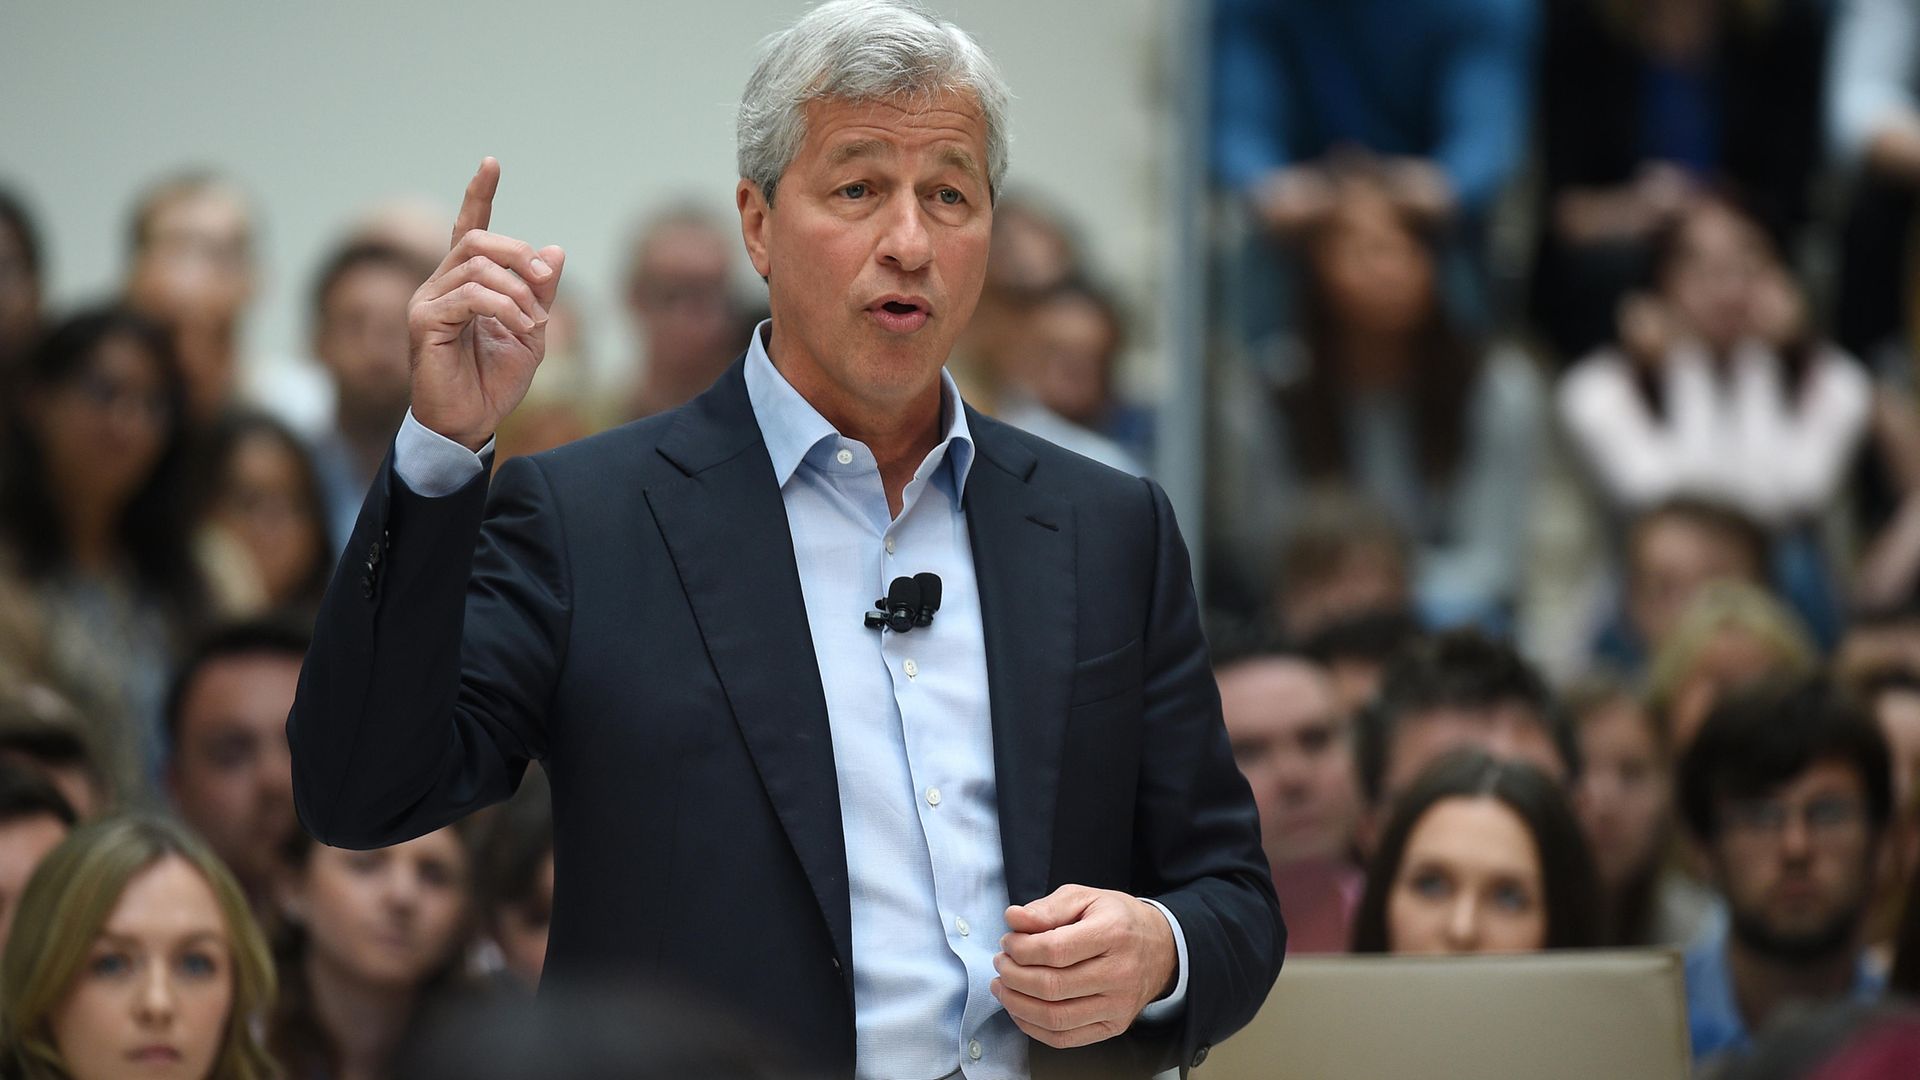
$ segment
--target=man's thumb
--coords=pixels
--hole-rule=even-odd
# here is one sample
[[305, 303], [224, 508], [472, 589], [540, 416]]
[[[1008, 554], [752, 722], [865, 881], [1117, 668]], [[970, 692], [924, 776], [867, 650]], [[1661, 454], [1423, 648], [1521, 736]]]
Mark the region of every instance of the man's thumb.
[[1007, 912], [1009, 929], [1021, 933], [1041, 933], [1078, 921], [1096, 894], [1092, 891], [1075, 885], [1065, 885], [1053, 893], [1024, 905], [1010, 907]]

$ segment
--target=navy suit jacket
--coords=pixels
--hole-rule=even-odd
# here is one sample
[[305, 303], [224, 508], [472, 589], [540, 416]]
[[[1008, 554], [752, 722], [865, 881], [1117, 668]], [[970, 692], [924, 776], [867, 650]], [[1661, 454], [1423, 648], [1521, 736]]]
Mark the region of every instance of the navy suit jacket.
[[[550, 773], [555, 824], [555, 892], [546, 975], [551, 982], [613, 977], [687, 992], [749, 1020], [787, 1060], [806, 1070], [850, 1076], [855, 1050], [849, 890], [831, 735], [781, 495], [737, 363], [713, 388], [686, 407], [506, 465], [441, 499], [414, 495], [387, 464], [369, 494], [324, 602], [288, 724], [300, 821], [322, 843], [353, 848], [393, 845], [512, 795], [530, 759]], [[1180, 919], [1190, 956], [1183, 1016], [1077, 1052], [1033, 1051], [1034, 1074], [1142, 1075], [1195, 1060], [1256, 1013], [1280, 967], [1285, 938], [1248, 790], [1229, 753], [1183, 545], [1163, 491], [969, 411], [977, 455], [964, 495], [981, 597], [1006, 883], [1017, 904], [1071, 882], [1157, 898]]]

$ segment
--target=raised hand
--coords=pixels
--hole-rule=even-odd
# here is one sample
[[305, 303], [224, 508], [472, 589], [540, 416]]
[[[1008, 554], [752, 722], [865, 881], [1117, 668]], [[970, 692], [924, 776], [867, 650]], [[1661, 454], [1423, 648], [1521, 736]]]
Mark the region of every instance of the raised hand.
[[487, 231], [502, 169], [496, 159], [487, 156], [468, 185], [453, 231], [450, 252], [433, 274], [415, 293], [409, 304], [411, 406], [415, 419], [426, 427], [477, 452], [524, 397], [545, 350], [545, 329], [563, 269], [564, 251], [555, 245], [536, 250], [527, 243]]

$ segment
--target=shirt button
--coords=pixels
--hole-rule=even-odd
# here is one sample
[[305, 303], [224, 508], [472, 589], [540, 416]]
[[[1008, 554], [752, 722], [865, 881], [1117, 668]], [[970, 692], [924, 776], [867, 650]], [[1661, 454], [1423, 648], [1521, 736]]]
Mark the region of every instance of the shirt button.
[[977, 1061], [981, 1059], [983, 1052], [981, 1045], [978, 1040], [971, 1040], [968, 1045], [968, 1054], [971, 1059]]
[[903, 668], [906, 674], [910, 678], [917, 677], [918, 670], [918, 666], [915, 660], [911, 659], [904, 660]]
[[965, 937], [970, 935], [970, 924], [962, 917], [956, 917], [956, 929], [961, 936]]
[[938, 787], [928, 789], [925, 796], [927, 803], [931, 806], [938, 806], [941, 801], [941, 794]]
[[885, 550], [890, 555], [894, 554], [896, 549], [896, 541], [894, 537], [888, 536], [885, 540]]
[[853, 456], [850, 450], [842, 448], [836, 455], [836, 460], [843, 465], [850, 464], [853, 460]]

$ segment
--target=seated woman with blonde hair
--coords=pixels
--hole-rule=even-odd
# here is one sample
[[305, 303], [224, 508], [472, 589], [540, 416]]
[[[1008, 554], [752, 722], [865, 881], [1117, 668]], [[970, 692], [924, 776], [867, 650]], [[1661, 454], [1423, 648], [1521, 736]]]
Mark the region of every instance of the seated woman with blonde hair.
[[46, 857], [24, 891], [0, 969], [0, 1075], [12, 1080], [114, 1080], [131, 1076], [188, 1080], [270, 1080], [280, 1075], [260, 1037], [275, 994], [275, 978], [266, 942], [233, 878], [203, 844], [178, 824], [152, 816], [127, 816], [83, 826]]

